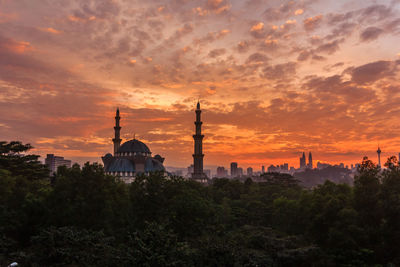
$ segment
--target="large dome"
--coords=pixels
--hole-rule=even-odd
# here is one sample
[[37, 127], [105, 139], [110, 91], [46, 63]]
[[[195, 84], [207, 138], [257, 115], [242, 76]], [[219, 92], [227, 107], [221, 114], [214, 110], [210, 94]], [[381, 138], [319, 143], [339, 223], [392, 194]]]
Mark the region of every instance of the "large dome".
[[123, 158], [118, 158], [114, 160], [107, 169], [108, 172], [135, 172], [135, 163]]
[[118, 148], [118, 153], [127, 152], [136, 152], [147, 153], [151, 153], [150, 149], [142, 142], [136, 139], [134, 139], [129, 141], [128, 141], [121, 145], [119, 149]]

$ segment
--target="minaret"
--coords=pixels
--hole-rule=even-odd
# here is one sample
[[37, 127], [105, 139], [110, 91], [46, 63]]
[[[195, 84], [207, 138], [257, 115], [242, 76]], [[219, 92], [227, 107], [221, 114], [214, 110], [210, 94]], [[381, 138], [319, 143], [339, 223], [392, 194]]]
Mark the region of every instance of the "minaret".
[[381, 150], [379, 146], [378, 147], [377, 153], [378, 155], [378, 166], [381, 167], [381, 160], [380, 156], [381, 154]]
[[312, 155], [310, 151], [309, 153], [309, 164], [308, 165], [310, 169], [313, 169], [313, 164]]
[[198, 101], [197, 105], [196, 114], [196, 121], [194, 122], [196, 130], [196, 134], [194, 136], [193, 134], [194, 142], [194, 152], [193, 156], [194, 162], [194, 171], [192, 174], [192, 179], [194, 179], [198, 180], [202, 182], [205, 182], [207, 178], [203, 171], [203, 161], [204, 155], [202, 152], [202, 141], [204, 137], [205, 136], [201, 134], [201, 124], [202, 126], [201, 117], [201, 113], [200, 104]]
[[120, 146], [121, 141], [122, 141], [120, 137], [120, 132], [121, 128], [119, 123], [120, 121], [119, 108], [117, 108], [115, 120], [115, 126], [114, 128], [115, 132], [115, 136], [113, 140], [114, 146], [114, 157]]

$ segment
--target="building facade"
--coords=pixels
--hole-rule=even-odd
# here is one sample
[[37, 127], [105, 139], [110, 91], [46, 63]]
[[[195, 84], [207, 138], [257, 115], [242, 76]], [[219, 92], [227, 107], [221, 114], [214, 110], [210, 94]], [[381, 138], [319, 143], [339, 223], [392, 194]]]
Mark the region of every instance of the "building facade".
[[221, 167], [217, 167], [217, 172], [216, 177], [221, 178], [228, 177], [228, 169], [227, 171], [224, 167], [220, 166]]
[[232, 178], [237, 177], [238, 175], [238, 166], [237, 162], [232, 162], [230, 165], [230, 173]]
[[313, 169], [313, 163], [312, 154], [313, 153], [309, 152], [309, 159], [308, 168]]
[[45, 165], [47, 165], [51, 172], [51, 174], [52, 174], [56, 173], [59, 166], [65, 166], [69, 168], [71, 168], [71, 160], [67, 160], [63, 158], [65, 157], [56, 156], [53, 154], [47, 154], [47, 156], [45, 160]]
[[300, 159], [300, 169], [302, 169], [306, 167], [306, 157], [304, 152], [303, 151], [302, 157]]

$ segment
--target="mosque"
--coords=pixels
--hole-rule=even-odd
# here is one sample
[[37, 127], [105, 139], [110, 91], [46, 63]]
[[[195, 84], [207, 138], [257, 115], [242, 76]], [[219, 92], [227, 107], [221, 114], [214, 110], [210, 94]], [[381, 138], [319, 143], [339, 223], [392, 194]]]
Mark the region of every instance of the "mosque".
[[[117, 108], [115, 119], [115, 125], [114, 129], [115, 135], [113, 139], [114, 149], [114, 155], [109, 153], [102, 157], [105, 173], [121, 177], [125, 183], [129, 183], [134, 181], [136, 175], [141, 174], [148, 174], [152, 172], [162, 172], [167, 173], [163, 165], [164, 159], [158, 154], [152, 157], [152, 153], [146, 144], [136, 139], [135, 138], [126, 142], [121, 145], [120, 130], [121, 130], [119, 109]], [[202, 183], [206, 183], [210, 180], [203, 171], [203, 160], [204, 156], [203, 151], [202, 144], [204, 136], [201, 130], [202, 127], [200, 103], [198, 101], [195, 112], [196, 114], [195, 129], [195, 133], [193, 136], [194, 142], [193, 167], [193, 172], [191, 175], [191, 179]]]
[[129, 183], [133, 181], [136, 175], [141, 174], [147, 174], [151, 172], [156, 172], [158, 171], [165, 172], [165, 167], [163, 166], [164, 158], [157, 154], [152, 158], [152, 153], [146, 144], [136, 139], [135, 138], [126, 142], [121, 145], [120, 130], [121, 130], [119, 109], [117, 109], [116, 114], [114, 132], [115, 130], [115, 135], [113, 139], [114, 147], [114, 155], [107, 153], [102, 159], [104, 165], [105, 173], [113, 175], [120, 176], [124, 182]]

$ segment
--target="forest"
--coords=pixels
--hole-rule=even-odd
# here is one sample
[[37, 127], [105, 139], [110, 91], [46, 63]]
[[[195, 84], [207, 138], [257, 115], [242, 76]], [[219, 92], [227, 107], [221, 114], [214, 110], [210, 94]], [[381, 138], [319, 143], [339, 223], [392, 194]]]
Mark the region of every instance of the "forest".
[[215, 179], [208, 186], [180, 177], [167, 177], [160, 173], [138, 176], [132, 184], [126, 184], [117, 177], [106, 175], [101, 165], [86, 163], [83, 167], [76, 164], [71, 168], [60, 167], [56, 175], [50, 175], [49, 170], [38, 160], [38, 156], [29, 154], [32, 145], [16, 142], [0, 142], [0, 267], [17, 261], [20, 266], [400, 266], [400, 167], [396, 157], [389, 158], [382, 169], [366, 158], [362, 160], [353, 185], [332, 183], [328, 181], [311, 189], [302, 187], [295, 178], [286, 174], [266, 175], [264, 181], [256, 183], [249, 179], [244, 182], [226, 179]]

